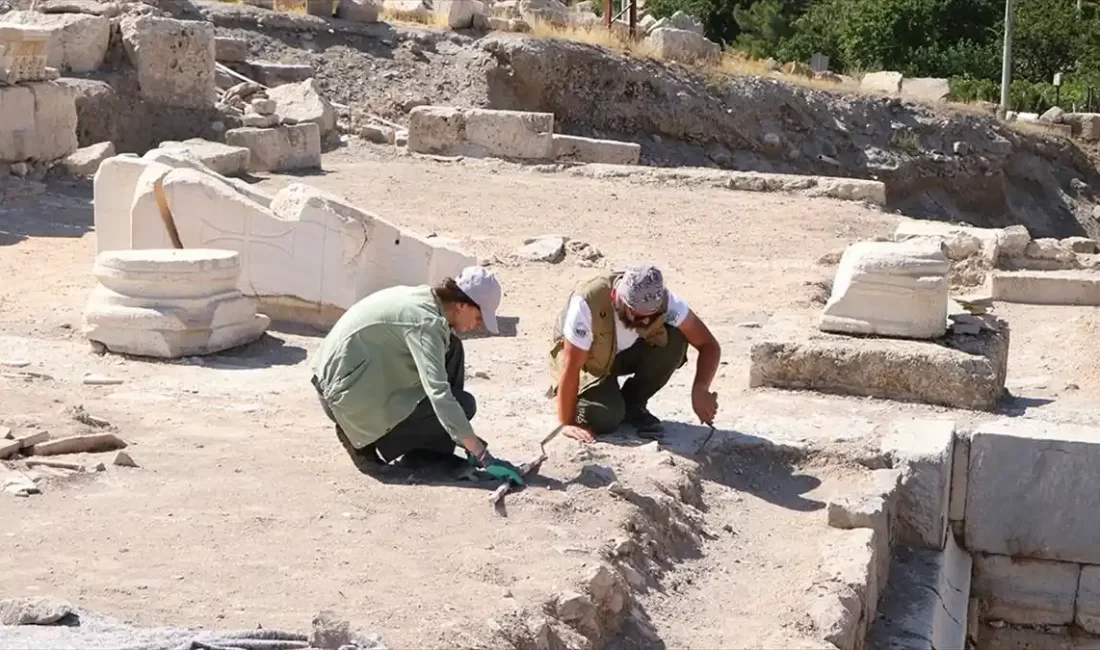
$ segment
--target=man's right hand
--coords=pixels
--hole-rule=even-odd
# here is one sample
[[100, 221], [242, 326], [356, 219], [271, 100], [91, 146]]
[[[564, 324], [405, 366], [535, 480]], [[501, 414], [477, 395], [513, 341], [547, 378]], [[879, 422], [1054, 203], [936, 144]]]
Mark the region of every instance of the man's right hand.
[[591, 432], [582, 427], [574, 425], [568, 425], [563, 428], [561, 434], [585, 444], [596, 442], [595, 439]]

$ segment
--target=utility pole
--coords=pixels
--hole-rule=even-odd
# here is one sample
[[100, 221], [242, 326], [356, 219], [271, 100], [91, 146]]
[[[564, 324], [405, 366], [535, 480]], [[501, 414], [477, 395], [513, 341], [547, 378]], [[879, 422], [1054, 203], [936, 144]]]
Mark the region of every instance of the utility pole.
[[1009, 109], [1011, 76], [1013, 25], [1014, 20], [1013, 0], [1005, 0], [1004, 40], [1001, 85], [1001, 99], [997, 117], [1004, 119]]

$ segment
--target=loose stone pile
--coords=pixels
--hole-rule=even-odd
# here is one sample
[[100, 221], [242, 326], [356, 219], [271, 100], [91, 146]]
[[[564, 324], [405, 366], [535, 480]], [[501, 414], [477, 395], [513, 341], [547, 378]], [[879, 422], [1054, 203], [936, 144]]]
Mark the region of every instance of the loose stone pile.
[[240, 256], [234, 251], [203, 249], [171, 250], [147, 249], [143, 250], [104, 252], [97, 257], [93, 270], [100, 284], [92, 291], [84, 312], [84, 334], [91, 343], [116, 353], [165, 358], [211, 354], [252, 342], [262, 335], [270, 323], [269, 317], [256, 313], [255, 305], [236, 288], [241, 271]]

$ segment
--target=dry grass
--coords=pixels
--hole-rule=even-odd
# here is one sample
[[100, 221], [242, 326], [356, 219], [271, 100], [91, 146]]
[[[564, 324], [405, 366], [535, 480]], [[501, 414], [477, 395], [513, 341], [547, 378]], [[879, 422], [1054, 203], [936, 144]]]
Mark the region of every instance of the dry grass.
[[384, 22], [395, 22], [413, 24], [438, 28], [450, 28], [446, 16], [432, 12], [424, 11], [405, 11], [389, 7], [381, 7], [379, 14], [379, 19]]

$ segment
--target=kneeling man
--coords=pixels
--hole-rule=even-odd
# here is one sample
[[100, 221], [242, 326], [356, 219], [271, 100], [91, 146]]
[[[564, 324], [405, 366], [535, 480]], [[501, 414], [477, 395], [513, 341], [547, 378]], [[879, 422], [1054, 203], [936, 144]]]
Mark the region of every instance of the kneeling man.
[[[709, 390], [720, 362], [720, 345], [705, 325], [680, 298], [666, 290], [661, 271], [653, 266], [630, 267], [625, 272], [599, 276], [576, 286], [557, 321], [551, 354], [559, 422], [567, 426], [561, 433], [583, 442], [594, 442], [594, 435], [608, 434], [625, 422], [635, 427], [640, 434], [653, 434], [663, 429], [660, 420], [647, 411], [648, 400], [667, 384], [673, 373], [686, 362], [688, 344], [699, 352], [691, 395], [693, 410], [702, 423], [712, 424], [717, 410], [717, 395]], [[620, 386], [618, 377], [633, 375]]]

